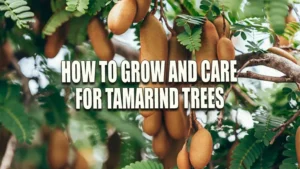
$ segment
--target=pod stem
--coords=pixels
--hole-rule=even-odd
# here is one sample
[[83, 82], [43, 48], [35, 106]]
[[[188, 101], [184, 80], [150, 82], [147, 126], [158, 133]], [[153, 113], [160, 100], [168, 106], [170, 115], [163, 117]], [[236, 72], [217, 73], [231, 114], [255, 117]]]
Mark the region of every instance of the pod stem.
[[158, 0], [155, 0], [154, 7], [152, 11], [151, 10], [151, 14], [155, 15], [154, 14], [156, 13], [158, 5]]
[[226, 35], [225, 34], [226, 28], [226, 24], [224, 10], [222, 5], [222, 11], [223, 25], [223, 35], [222, 36]]
[[160, 0], [160, 20], [159, 18], [160, 21], [163, 20], [167, 28], [171, 33], [172, 36], [176, 36], [176, 34], [175, 30], [172, 29], [170, 25], [169, 25], [166, 16], [165, 18], [164, 11], [163, 0]]

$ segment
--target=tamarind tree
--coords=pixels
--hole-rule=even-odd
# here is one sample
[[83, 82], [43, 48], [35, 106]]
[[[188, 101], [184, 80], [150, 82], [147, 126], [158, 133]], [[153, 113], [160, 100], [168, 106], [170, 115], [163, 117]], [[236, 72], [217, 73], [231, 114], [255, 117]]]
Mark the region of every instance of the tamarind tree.
[[[65, 169], [69, 168], [80, 169], [92, 168], [97, 169], [169, 169], [212, 168], [245, 169], [267, 168], [272, 169], [296, 169], [300, 160], [300, 121], [300, 78], [299, 33], [300, 29], [299, 0], [118, 0], [0, 0], [0, 162], [0, 169]], [[125, 84], [118, 80], [115, 84], [103, 83], [98, 78], [94, 84], [62, 84], [59, 67], [61, 60], [97, 61], [102, 60], [113, 60], [155, 60], [166, 61], [195, 60], [199, 66], [204, 59], [210, 62], [217, 60], [236, 60], [238, 83], [204, 84], [201, 80], [201, 69], [198, 69], [199, 80], [193, 84], [154, 84]], [[148, 88], [175, 87], [179, 89], [185, 86], [200, 88], [221, 86], [224, 90], [225, 107], [220, 110], [185, 110], [182, 105], [185, 100], [180, 96], [179, 101], [180, 105], [178, 110], [119, 110], [109, 111], [105, 107], [101, 110], [75, 110], [74, 91], [78, 86], [85, 88], [98, 88], [102, 89], [115, 87]], [[96, 77], [100, 77], [101, 71], [97, 70]]]

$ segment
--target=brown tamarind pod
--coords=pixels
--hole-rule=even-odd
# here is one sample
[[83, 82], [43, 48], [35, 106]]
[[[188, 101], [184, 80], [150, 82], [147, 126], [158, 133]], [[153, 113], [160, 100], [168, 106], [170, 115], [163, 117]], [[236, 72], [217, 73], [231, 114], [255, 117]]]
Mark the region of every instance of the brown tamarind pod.
[[213, 149], [213, 144], [212, 137], [208, 130], [202, 128], [198, 130], [192, 138], [190, 148], [190, 161], [193, 167], [197, 169], [201, 169], [205, 167], [209, 162], [210, 161]]
[[86, 159], [78, 152], [76, 154], [76, 158], [73, 169], [89, 169], [89, 165]]
[[5, 41], [0, 47], [0, 71], [3, 70], [5, 70], [10, 63], [11, 59], [13, 55], [13, 50], [11, 45], [9, 41]]
[[[144, 110], [139, 110], [139, 113], [145, 118], [150, 116], [155, 113], [161, 113], [161, 110], [153, 109], [146, 109]], [[139, 88], [149, 88], [153, 89], [156, 88], [160, 88], [164, 87], [164, 85], [156, 83], [156, 84], [150, 82], [146, 84], [140, 83]]]
[[47, 152], [48, 162], [51, 169], [60, 169], [67, 165], [68, 161], [69, 148], [69, 144], [68, 140], [63, 131], [59, 129], [55, 129], [55, 130], [51, 132], [48, 145], [48, 154]]
[[152, 143], [152, 147], [155, 154], [161, 159], [162, 159], [166, 156], [170, 149], [170, 143], [171, 145], [170, 139], [166, 130], [164, 126], [162, 126], [159, 131], [153, 138]]
[[67, 33], [67, 26], [68, 25], [64, 24], [63, 25], [56, 29], [56, 31], [51, 35], [46, 37], [46, 42], [45, 46], [44, 53], [47, 58], [54, 58], [58, 53], [62, 47], [65, 42]]
[[192, 168], [190, 166], [189, 154], [187, 150], [186, 144], [184, 144], [181, 151], [178, 154], [177, 159], [177, 163], [178, 169], [188, 169]]
[[[228, 21], [221, 15], [219, 15], [213, 22], [215, 26], [218, 33], [219, 37], [226, 36], [228, 39], [230, 36], [230, 25]], [[224, 29], [224, 20], [225, 22], [225, 32]]]
[[115, 54], [113, 45], [111, 41], [108, 37], [108, 33], [103, 23], [96, 17], [95, 17], [93, 18], [92, 18], [88, 26], [88, 30], [87, 28], [89, 38], [92, 46], [96, 54], [101, 60], [108, 61], [113, 59], [114, 55]]
[[195, 52], [196, 57], [196, 61], [198, 66], [198, 73], [200, 77], [201, 75], [201, 63], [203, 60], [207, 60], [210, 62], [214, 61], [212, 60], [217, 60], [217, 45], [219, 38], [217, 31], [214, 25], [208, 20], [206, 20], [205, 25], [204, 23], [202, 31], [203, 29], [201, 40], [201, 46], [199, 50]]
[[295, 141], [296, 149], [297, 159], [299, 165], [300, 163], [300, 127], [298, 127], [296, 133]]
[[167, 155], [166, 155], [164, 159], [161, 160], [164, 166], [164, 169], [173, 169], [177, 164], [177, 156], [179, 152], [180, 152], [182, 148], [185, 143], [185, 139], [175, 140], [172, 139], [171, 142], [170, 146], [171, 148]]
[[272, 47], [268, 49], [268, 52], [270, 52], [281, 56], [297, 64], [297, 59], [292, 55], [286, 51], [280, 48], [276, 47]]
[[128, 30], [133, 22], [137, 12], [137, 4], [136, 0], [120, 0], [122, 1], [118, 1], [109, 13], [108, 18], [108, 27], [113, 33], [118, 35], [122, 34]]
[[137, 10], [136, 15], [134, 19], [134, 22], [139, 22], [144, 19], [147, 13], [149, 8], [150, 8], [151, 2], [151, 0], [136, 0], [137, 4]]
[[190, 52], [182, 45], [181, 45], [177, 39], [177, 36], [172, 36], [169, 41], [169, 60], [174, 60], [176, 61], [181, 60], [185, 60], [189, 59], [190, 55]]
[[238, 140], [237, 142], [236, 140], [231, 147], [227, 155], [227, 168], [229, 169], [231, 164], [232, 159], [233, 161], [232, 156], [235, 149], [239, 144]]
[[231, 40], [224, 36], [218, 41], [217, 48], [217, 52], [218, 60], [228, 60], [226, 61], [234, 60], [235, 58], [235, 51], [234, 46]]
[[183, 97], [181, 94], [179, 97], [179, 108], [175, 110], [164, 110], [164, 119], [166, 128], [170, 136], [174, 139], [181, 139], [186, 137], [188, 133], [189, 126], [188, 125], [188, 119], [186, 115], [186, 112], [183, 106]]
[[168, 43], [167, 39], [166, 34], [163, 27], [159, 21], [154, 15], [150, 14], [148, 14], [143, 22], [141, 27], [140, 30], [140, 36], [141, 50], [140, 61], [147, 60], [149, 61], [154, 60], [158, 60], [162, 61], [167, 59], [168, 55]]
[[160, 111], [158, 111], [149, 116], [144, 119], [143, 124], [143, 131], [149, 135], [152, 136], [156, 135], [159, 131], [162, 125], [162, 112]]

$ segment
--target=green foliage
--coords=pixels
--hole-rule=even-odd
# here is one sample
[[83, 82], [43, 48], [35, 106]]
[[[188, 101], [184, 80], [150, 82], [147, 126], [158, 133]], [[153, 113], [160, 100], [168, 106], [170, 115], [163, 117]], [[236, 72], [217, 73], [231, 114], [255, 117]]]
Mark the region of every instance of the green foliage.
[[194, 16], [199, 16], [199, 13], [195, 10], [194, 6], [191, 2], [190, 0], [183, 0], [182, 4], [189, 13], [190, 14]]
[[229, 9], [232, 13], [236, 13], [241, 9], [241, 5], [243, 1], [244, 0], [219, 0], [220, 5], [225, 7]]
[[182, 15], [178, 15], [179, 18], [176, 21], [178, 26], [182, 27], [183, 26], [185, 30], [184, 32], [180, 33], [177, 37], [178, 41], [183, 45], [189, 50], [191, 51], [195, 50], [199, 50], [201, 46], [201, 38], [202, 28], [198, 26], [191, 28], [189, 24], [198, 25], [203, 25], [204, 21], [205, 23], [205, 18], [202, 16], [196, 16]]
[[90, 2], [88, 8], [88, 12], [90, 15], [94, 15], [98, 12], [104, 7], [105, 7], [106, 3], [110, 0], [90, 0]]
[[70, 20], [69, 25], [69, 32], [67, 38], [70, 43], [74, 45], [80, 44], [87, 40], [87, 29], [89, 22], [91, 18], [92, 17], [88, 15], [84, 15], [80, 17], [76, 17]]
[[20, 28], [29, 28], [29, 27], [28, 23], [36, 21], [32, 18], [34, 17], [34, 13], [30, 11], [30, 8], [25, 0], [0, 0], [0, 11], [5, 11], [5, 17], [10, 18], [15, 21], [16, 21], [17, 26]]
[[[277, 120], [277, 118], [272, 116], [273, 115], [267, 115], [267, 116], [266, 120], [260, 120], [264, 122], [262, 122], [255, 125], [255, 134], [254, 134], [257, 139], [262, 141], [265, 145], [266, 146], [268, 146], [271, 140], [274, 136], [276, 133], [273, 131], [272, 130], [273, 128], [278, 126], [280, 125], [274, 126], [271, 124], [275, 124], [270, 122], [275, 121]], [[265, 116], [264, 114], [263, 116]]]
[[152, 161], [144, 161], [140, 162], [137, 162], [129, 165], [123, 168], [124, 169], [163, 169], [163, 165]]
[[287, 24], [285, 29], [284, 32], [283, 36], [288, 40], [292, 39], [299, 30], [300, 32], [300, 24], [297, 22], [291, 22]]
[[297, 169], [297, 165], [296, 167], [297, 161], [297, 157], [295, 147], [295, 138], [294, 136], [290, 136], [287, 138], [287, 142], [284, 146], [285, 150], [284, 149], [283, 155], [287, 157], [283, 160], [283, 161], [279, 168], [282, 169]]
[[272, 167], [274, 164], [277, 157], [279, 153], [279, 150], [281, 145], [279, 144], [273, 144], [275, 145], [271, 146], [264, 150], [264, 151], [259, 158], [253, 165], [251, 168], [252, 169], [272, 169]]
[[265, 17], [264, 6], [265, 5], [263, 0], [248, 0], [244, 8], [244, 10], [243, 14], [245, 18], [256, 17], [264, 18]]
[[52, 15], [48, 22], [45, 26], [43, 30], [43, 34], [48, 36], [53, 34], [56, 30], [59, 27], [64, 23], [68, 21], [73, 15], [73, 13], [66, 11], [62, 11], [58, 12]]
[[206, 15], [209, 20], [213, 20], [216, 16], [220, 15], [220, 10], [217, 4], [212, 1], [206, 0], [202, 0], [200, 5], [200, 9], [202, 9], [202, 10]]
[[67, 111], [67, 107], [63, 96], [60, 95], [60, 91], [56, 88], [53, 86], [47, 86], [46, 88], [41, 90], [42, 93], [47, 93], [43, 96], [39, 97], [39, 101], [41, 104], [41, 106], [44, 110], [45, 108], [45, 115], [47, 122], [49, 125], [61, 128], [64, 128], [68, 123], [68, 119], [69, 117]]
[[16, 137], [19, 142], [23, 142], [30, 143], [33, 137], [33, 123], [29, 118], [29, 117], [25, 112], [23, 105], [20, 101], [20, 95], [21, 91], [20, 90], [20, 86], [16, 85], [9, 84], [3, 81], [0, 81], [0, 117], [1, 115], [0, 121], [4, 127], [13, 133]]
[[264, 147], [265, 147], [263, 142], [257, 141], [253, 134], [253, 131], [250, 131], [248, 135], [244, 138], [242, 139], [240, 143], [236, 148], [233, 153], [232, 158], [230, 169], [242, 169], [247, 168], [245, 169], [250, 169], [253, 164], [259, 157], [263, 151]]
[[88, 8], [89, 2], [89, 0], [67, 0], [66, 5], [67, 3], [66, 10], [72, 12], [78, 11], [84, 14]]
[[55, 13], [60, 11], [64, 9], [66, 4], [66, 0], [51, 0], [50, 4], [51, 6], [52, 11]]
[[285, 18], [288, 14], [288, 0], [277, 0], [275, 1], [270, 1], [269, 8], [269, 13], [268, 11], [269, 16], [269, 19], [271, 27], [274, 31], [277, 34], [281, 35], [284, 33], [286, 22], [285, 23]]

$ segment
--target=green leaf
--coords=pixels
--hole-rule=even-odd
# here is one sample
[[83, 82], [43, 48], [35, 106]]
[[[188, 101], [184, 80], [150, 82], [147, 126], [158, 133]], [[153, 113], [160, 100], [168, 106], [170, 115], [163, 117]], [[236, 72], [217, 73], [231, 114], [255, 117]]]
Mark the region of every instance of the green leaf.
[[279, 151], [281, 147], [281, 143], [279, 142], [278, 141], [276, 145], [276, 143], [264, 150], [264, 151], [261, 155], [257, 161], [256, 159], [256, 161], [251, 168], [252, 169], [272, 169], [272, 168], [279, 153]]
[[288, 94], [292, 92], [293, 90], [291, 88], [285, 87], [282, 89], [283, 94]]
[[52, 15], [48, 22], [47, 23], [43, 30], [43, 34], [46, 35], [51, 35], [55, 32], [57, 28], [61, 26], [61, 25], [69, 20], [73, 15], [73, 13], [66, 11], [61, 11], [59, 12], [58, 12]]
[[195, 10], [194, 5], [189, 1], [191, 0], [183, 0], [182, 5], [183, 3], [183, 5], [189, 13], [190, 14], [193, 16], [199, 16], [199, 13]]
[[32, 18], [34, 17], [34, 13], [30, 11], [30, 8], [25, 0], [3, 0], [1, 1], [0, 2], [0, 11], [5, 11], [5, 12], [4, 16], [8, 18], [10, 17], [13, 21], [15, 21], [18, 27], [21, 28], [29, 28], [29, 23], [36, 21]]
[[93, 15], [94, 15], [98, 12], [104, 7], [105, 7], [105, 4], [110, 0], [90, 0], [88, 11], [88, 14]]
[[8, 84], [4, 81], [0, 81], [0, 100], [1, 98], [0, 107], [0, 121], [5, 128], [7, 129], [15, 135], [18, 141], [21, 142], [31, 143], [32, 138], [33, 140], [34, 128], [33, 121], [30, 120], [28, 115], [25, 112], [23, 105], [20, 101], [20, 86]]
[[87, 15], [82, 15], [84, 16], [74, 18], [70, 20], [69, 27], [69, 32], [67, 38], [70, 43], [74, 45], [78, 45], [86, 41], [87, 33], [87, 29], [89, 22], [91, 18], [91, 16]]
[[288, 0], [278, 0], [274, 1], [270, 1], [269, 8], [269, 21], [271, 26], [276, 34], [282, 35], [284, 32], [286, 25], [285, 19], [288, 14]]
[[246, 40], [247, 38], [246, 34], [243, 32], [241, 32], [241, 36], [243, 40]]
[[41, 107], [46, 110], [45, 115], [46, 119], [48, 124], [55, 127], [64, 128], [68, 123], [68, 118], [69, 116], [67, 112], [67, 107], [63, 96], [60, 95], [60, 91], [53, 86], [48, 86], [44, 89], [40, 91], [43, 93], [47, 93], [47, 95], [39, 97], [39, 102], [41, 103]]
[[283, 155], [287, 157], [282, 161], [282, 163], [279, 168], [282, 169], [297, 169], [297, 165], [296, 167], [297, 161], [297, 157], [296, 159], [297, 155], [295, 149], [295, 138], [294, 136], [290, 136], [287, 138], [287, 142], [284, 146], [285, 150], [284, 149]]
[[250, 169], [256, 159], [258, 159], [261, 154], [262, 153], [265, 146], [264, 145], [262, 142], [258, 142], [254, 136], [252, 129], [247, 136], [242, 139], [240, 143], [236, 148], [233, 153], [232, 158], [230, 169], [243, 169], [245, 168]]
[[178, 35], [177, 38], [180, 43], [185, 46], [188, 50], [192, 51], [195, 50], [199, 50], [201, 46], [201, 38], [202, 28], [200, 27], [194, 27], [191, 33], [191, 34], [186, 33], [188, 32], [184, 32]]
[[140, 161], [142, 162], [137, 162], [129, 165], [121, 169], [163, 169], [163, 165], [156, 162], [150, 161]]
[[87, 8], [88, 10], [89, 0], [68, 0], [66, 1], [67, 7], [66, 5], [66, 10], [71, 12], [78, 11], [82, 13], [82, 14], [86, 13]]

